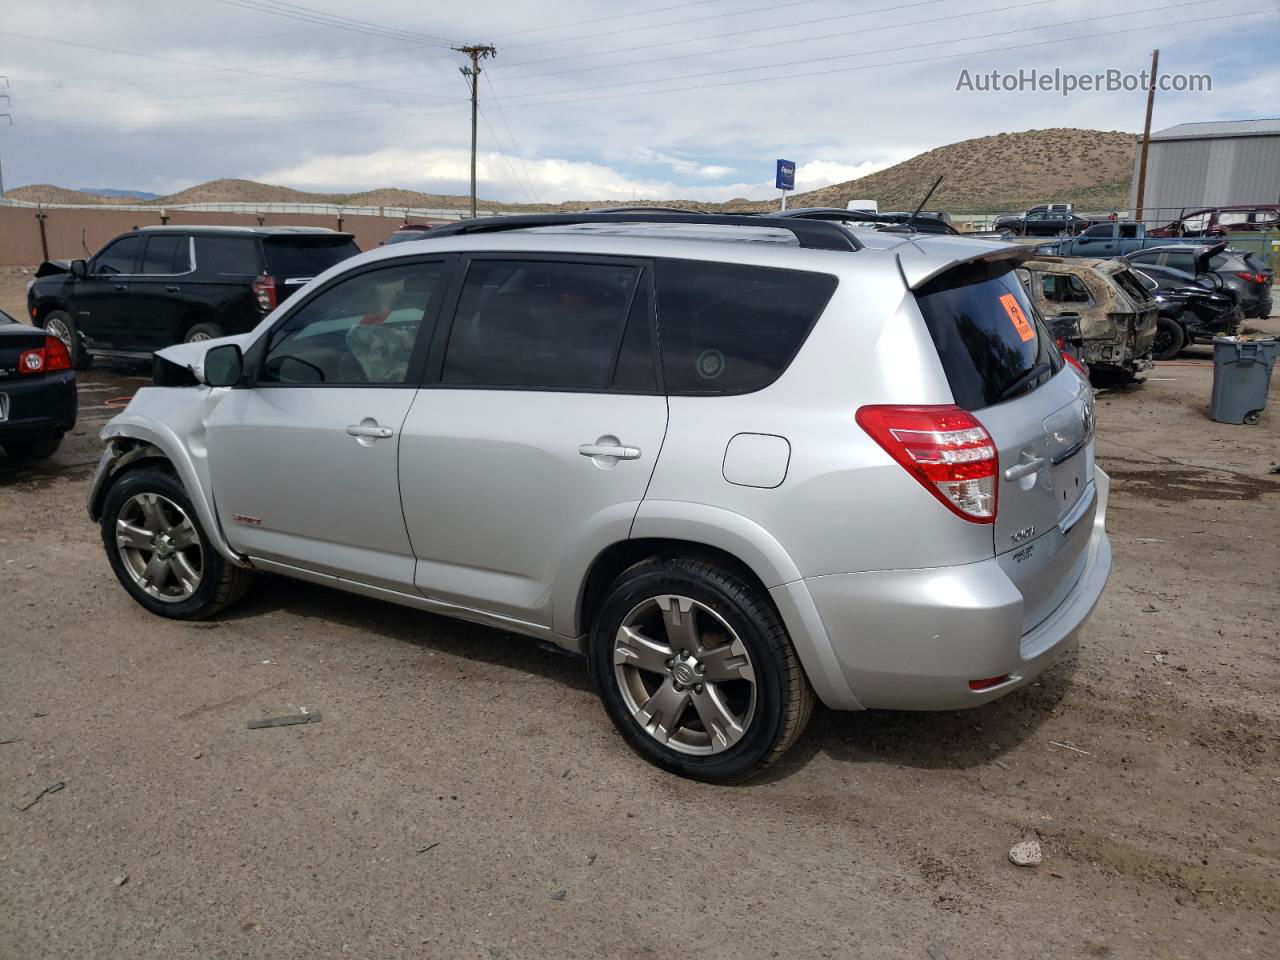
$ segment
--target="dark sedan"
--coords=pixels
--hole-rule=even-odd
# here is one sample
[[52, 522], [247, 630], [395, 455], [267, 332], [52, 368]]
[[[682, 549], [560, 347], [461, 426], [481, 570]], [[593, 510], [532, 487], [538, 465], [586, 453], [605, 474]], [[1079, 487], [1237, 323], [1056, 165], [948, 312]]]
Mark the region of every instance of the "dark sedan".
[[1235, 334], [1243, 318], [1235, 292], [1225, 288], [1212, 274], [1194, 274], [1169, 267], [1153, 266], [1149, 264], [1132, 264], [1132, 271], [1151, 292], [1159, 306], [1156, 335], [1153, 344], [1153, 358], [1157, 360], [1172, 360], [1187, 345], [1200, 341], [1211, 341], [1214, 336]]
[[0, 446], [12, 459], [20, 461], [46, 458], [56, 451], [65, 433], [74, 427], [77, 414], [77, 393], [69, 352], [62, 342], [43, 330], [20, 323], [0, 310]]
[[1195, 246], [1182, 244], [1153, 247], [1128, 255], [1127, 260], [1136, 265], [1167, 267], [1191, 273], [1211, 273], [1217, 276], [1224, 286], [1237, 295], [1244, 318], [1269, 318], [1273, 305], [1272, 292], [1273, 270], [1255, 255], [1247, 251], [1228, 248], [1224, 242], [1211, 246]]

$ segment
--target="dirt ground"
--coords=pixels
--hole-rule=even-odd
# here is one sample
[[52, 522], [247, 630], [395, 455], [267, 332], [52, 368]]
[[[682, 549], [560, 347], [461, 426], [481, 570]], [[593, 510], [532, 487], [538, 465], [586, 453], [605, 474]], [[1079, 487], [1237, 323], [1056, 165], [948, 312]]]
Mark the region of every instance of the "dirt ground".
[[[261, 577], [244, 604], [209, 624], [177, 624], [148, 615], [115, 583], [82, 505], [110, 401], [145, 383], [146, 369], [96, 370], [81, 377], [83, 422], [53, 461], [34, 468], [0, 464], [0, 957], [366, 957], [516, 958], [693, 956], [712, 958], [1280, 958], [1280, 651], [1277, 646], [1280, 509], [1280, 388], [1258, 427], [1209, 422], [1210, 352], [1203, 346], [1155, 370], [1146, 384], [1099, 395], [1099, 462], [1112, 476], [1113, 578], [1074, 655], [1028, 688], [982, 709], [938, 714], [819, 714], [798, 748], [764, 780], [733, 788], [706, 787], [657, 772], [628, 751], [597, 703], [582, 662], [512, 636], [281, 579]], [[248, 731], [246, 721], [308, 708], [323, 715], [317, 724]], [[1044, 865], [1021, 869], [1006, 859], [1011, 843], [1037, 834], [1044, 845]], [[13, 310], [17, 280], [6, 274], [0, 305]], [[56, 782], [66, 787], [19, 809]]]

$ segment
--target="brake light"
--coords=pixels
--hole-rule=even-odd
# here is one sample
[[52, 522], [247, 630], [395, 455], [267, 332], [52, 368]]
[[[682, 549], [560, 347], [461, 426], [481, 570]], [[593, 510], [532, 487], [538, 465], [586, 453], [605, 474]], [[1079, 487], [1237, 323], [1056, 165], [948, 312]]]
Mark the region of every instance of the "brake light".
[[1267, 282], [1267, 277], [1264, 273], [1237, 272], [1235, 276], [1248, 283], [1263, 284]]
[[996, 477], [998, 458], [995, 443], [984, 427], [968, 412], [954, 405], [925, 405], [915, 406], [873, 405], [859, 408], [856, 421], [886, 452], [943, 504], [959, 516], [974, 523], [993, 523], [996, 515], [997, 501]]
[[252, 284], [252, 289], [257, 301], [258, 307], [263, 314], [271, 312], [277, 305], [277, 295], [275, 281], [273, 277], [265, 274], [255, 278]]
[[1084, 366], [1076, 357], [1067, 352], [1064, 338], [1056, 337], [1055, 342], [1063, 359], [1069, 363], [1082, 375], [1087, 376]]
[[56, 337], [50, 335], [46, 337], [44, 346], [36, 349], [25, 351], [19, 355], [18, 371], [23, 375], [34, 375], [71, 369], [71, 358], [65, 345]]

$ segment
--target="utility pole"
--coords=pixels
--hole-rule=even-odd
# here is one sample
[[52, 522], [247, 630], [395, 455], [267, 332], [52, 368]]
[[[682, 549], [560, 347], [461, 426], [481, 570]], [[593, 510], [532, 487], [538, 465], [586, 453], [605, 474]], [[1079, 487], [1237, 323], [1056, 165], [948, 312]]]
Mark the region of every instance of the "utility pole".
[[1157, 76], [1159, 51], [1157, 48], [1153, 53], [1143, 135], [1140, 151], [1138, 178], [1135, 206], [1134, 219], [1138, 222], [1143, 222], [1144, 216], [1145, 182], [1146, 178], [1151, 125]]
[[486, 44], [473, 44], [452, 49], [470, 56], [472, 66], [459, 68], [462, 75], [468, 79], [471, 91], [471, 154], [470, 177], [470, 216], [474, 219], [477, 215], [477, 198], [476, 175], [478, 94], [478, 79], [481, 72], [480, 60], [496, 55], [496, 47]]

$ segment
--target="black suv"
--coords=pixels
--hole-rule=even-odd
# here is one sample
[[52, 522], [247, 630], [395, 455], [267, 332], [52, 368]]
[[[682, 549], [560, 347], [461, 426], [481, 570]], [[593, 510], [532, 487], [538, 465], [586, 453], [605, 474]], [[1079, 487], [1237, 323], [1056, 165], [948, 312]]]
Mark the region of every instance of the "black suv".
[[352, 235], [321, 228], [278, 227], [165, 226], [141, 228], [114, 238], [89, 260], [48, 261], [39, 268], [27, 291], [30, 320], [67, 344], [75, 369], [86, 369], [93, 355], [148, 357], [155, 350], [178, 343], [209, 339], [251, 330], [273, 308], [315, 275], [359, 252]]

